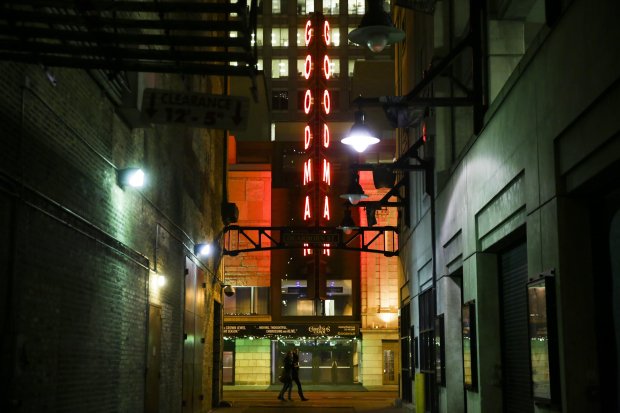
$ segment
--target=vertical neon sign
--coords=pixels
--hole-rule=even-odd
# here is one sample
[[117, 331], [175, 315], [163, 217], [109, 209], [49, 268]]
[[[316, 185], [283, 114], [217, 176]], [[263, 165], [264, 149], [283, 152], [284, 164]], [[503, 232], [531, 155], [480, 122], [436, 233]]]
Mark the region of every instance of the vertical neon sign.
[[[307, 123], [303, 131], [304, 150], [307, 156], [303, 166], [303, 186], [305, 193], [303, 208], [303, 219], [306, 224], [318, 228], [328, 226], [331, 218], [331, 205], [330, 201], [331, 183], [331, 162], [329, 157], [330, 141], [330, 133], [327, 119], [332, 109], [331, 95], [327, 87], [327, 81], [331, 76], [330, 58], [327, 54], [327, 47], [331, 41], [331, 36], [329, 23], [320, 12], [310, 15], [306, 23], [304, 35], [307, 50], [303, 70], [303, 75], [306, 80], [306, 89], [303, 95], [303, 107]], [[324, 291], [318, 269], [320, 265], [319, 258], [315, 255], [315, 274], [319, 295], [323, 295], [319, 291]], [[305, 243], [304, 248], [304, 256], [312, 255], [315, 250]], [[324, 244], [321, 252], [322, 256], [330, 256], [329, 244]]]

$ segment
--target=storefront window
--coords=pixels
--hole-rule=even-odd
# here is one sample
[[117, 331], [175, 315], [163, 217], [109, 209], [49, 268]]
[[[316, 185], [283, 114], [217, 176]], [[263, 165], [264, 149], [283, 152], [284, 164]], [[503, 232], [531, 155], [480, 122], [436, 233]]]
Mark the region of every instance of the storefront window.
[[326, 293], [327, 291], [327, 298], [325, 301], [325, 316], [352, 316], [352, 280], [327, 280]]
[[281, 296], [282, 300], [281, 305], [281, 314], [284, 316], [311, 316], [315, 315], [314, 301], [308, 297], [307, 290], [307, 280], [281, 280]]
[[264, 315], [269, 314], [269, 287], [253, 287], [239, 286], [235, 288], [235, 293], [231, 296], [224, 295], [224, 313], [227, 315]]
[[357, 367], [358, 353], [357, 339], [344, 339], [328, 338], [326, 339], [302, 339], [280, 340], [273, 342], [273, 351], [276, 356], [273, 361], [274, 378], [280, 368], [286, 351], [298, 348], [300, 357], [300, 379], [303, 384], [353, 384], [357, 377], [353, 374]]

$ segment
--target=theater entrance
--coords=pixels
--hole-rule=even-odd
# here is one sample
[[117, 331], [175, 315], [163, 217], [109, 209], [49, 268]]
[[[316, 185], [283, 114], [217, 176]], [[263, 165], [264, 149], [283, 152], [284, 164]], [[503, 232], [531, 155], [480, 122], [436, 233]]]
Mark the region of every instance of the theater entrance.
[[283, 364], [283, 360], [287, 351], [295, 348], [299, 348], [300, 379], [302, 383], [313, 384], [352, 384], [358, 382], [358, 339], [316, 339], [296, 340], [272, 340], [272, 383], [276, 383]]

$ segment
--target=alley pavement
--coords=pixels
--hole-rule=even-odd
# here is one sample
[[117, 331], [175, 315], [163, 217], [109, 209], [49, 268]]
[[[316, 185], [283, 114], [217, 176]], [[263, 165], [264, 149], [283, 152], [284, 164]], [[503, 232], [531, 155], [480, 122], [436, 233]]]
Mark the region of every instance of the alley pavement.
[[[258, 388], [251, 386], [225, 386], [224, 390], [222, 407], [215, 408], [212, 412], [223, 413], [302, 413], [306, 412], [349, 413], [415, 413], [411, 405], [403, 405], [398, 398], [398, 392], [394, 390], [370, 390], [360, 386], [304, 386], [304, 396], [309, 399], [303, 402], [295, 390], [291, 394], [292, 401], [278, 401], [279, 386], [273, 386], [262, 388]], [[224, 407], [227, 403], [230, 407]]]

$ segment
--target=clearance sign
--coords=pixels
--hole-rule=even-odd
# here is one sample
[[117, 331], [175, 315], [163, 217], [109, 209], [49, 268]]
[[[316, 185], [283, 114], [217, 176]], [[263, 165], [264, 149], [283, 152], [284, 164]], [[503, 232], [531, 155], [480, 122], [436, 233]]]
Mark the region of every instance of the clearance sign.
[[[331, 207], [330, 194], [331, 190], [330, 133], [328, 121], [331, 111], [331, 97], [330, 92], [327, 88], [327, 82], [331, 76], [331, 68], [330, 59], [327, 53], [327, 47], [331, 42], [331, 33], [329, 23], [321, 13], [315, 13], [310, 15], [306, 23], [304, 33], [307, 52], [303, 71], [303, 75], [306, 81], [306, 87], [303, 100], [303, 106], [306, 117], [306, 124], [303, 131], [303, 140], [306, 157], [303, 167], [303, 186], [305, 194], [303, 208], [303, 220], [308, 226], [321, 227], [329, 226], [331, 217]], [[322, 276], [326, 258], [330, 256], [330, 243], [315, 245], [304, 243], [304, 256], [314, 258], [315, 278], [315, 296], [325, 299], [325, 281]]]

